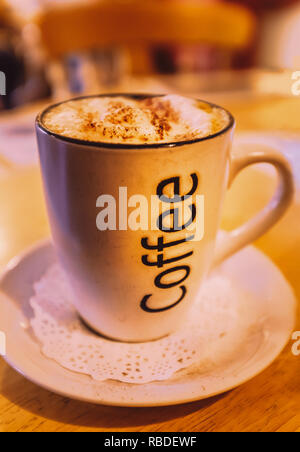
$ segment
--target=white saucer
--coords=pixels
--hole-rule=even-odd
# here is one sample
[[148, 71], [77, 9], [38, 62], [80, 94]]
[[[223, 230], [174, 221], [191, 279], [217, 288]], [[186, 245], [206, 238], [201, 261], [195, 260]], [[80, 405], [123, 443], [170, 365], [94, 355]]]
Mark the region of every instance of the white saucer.
[[7, 348], [5, 359], [12, 367], [34, 383], [61, 395], [93, 403], [118, 406], [154, 406], [178, 404], [207, 398], [230, 390], [254, 377], [270, 365], [281, 352], [289, 340], [295, 320], [296, 301], [291, 288], [280, 272], [269, 259], [253, 247], [249, 247], [226, 262], [218, 269], [239, 287], [242, 294], [253, 299], [253, 310], [257, 312], [260, 320], [254, 328], [250, 328], [245, 340], [237, 347], [238, 351], [229, 361], [220, 363], [210, 363], [204, 368], [195, 365], [177, 373], [170, 380], [140, 385], [128, 384], [110, 380], [98, 382], [87, 376], [71, 372], [41, 354], [40, 348], [29, 326], [29, 319], [33, 314], [29, 304], [29, 299], [33, 294], [33, 283], [42, 277], [48, 267], [56, 261], [52, 244], [48, 241], [34, 247], [22, 256], [13, 260], [7, 268], [0, 281], [0, 331], [5, 332]]

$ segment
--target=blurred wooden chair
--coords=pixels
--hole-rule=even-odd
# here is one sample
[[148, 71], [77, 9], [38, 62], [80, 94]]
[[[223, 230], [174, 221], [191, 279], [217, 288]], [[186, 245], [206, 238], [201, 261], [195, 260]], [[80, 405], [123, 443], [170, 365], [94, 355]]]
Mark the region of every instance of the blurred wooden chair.
[[175, 2], [168, 2], [164, 3], [159, 0], [113, 0], [102, 0], [72, 5], [49, 8], [40, 15], [39, 20], [42, 43], [49, 59], [56, 61], [75, 52], [83, 53], [102, 48], [115, 48], [130, 49], [132, 59], [131, 66], [133, 73], [153, 72], [153, 68], [145, 50], [157, 45], [207, 43], [213, 46], [226, 49], [230, 52], [245, 48], [250, 44], [254, 36], [256, 23], [255, 18], [249, 10], [238, 5], [218, 3], [212, 4], [203, 4]]

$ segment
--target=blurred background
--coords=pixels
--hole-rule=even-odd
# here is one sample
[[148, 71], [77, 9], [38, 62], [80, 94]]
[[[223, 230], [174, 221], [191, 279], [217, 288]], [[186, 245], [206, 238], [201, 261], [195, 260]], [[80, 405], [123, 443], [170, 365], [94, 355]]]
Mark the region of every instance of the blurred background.
[[[117, 89], [121, 91], [178, 91], [192, 94], [197, 93], [244, 91], [254, 88], [287, 92], [290, 86], [280, 82], [292, 71], [300, 68], [300, 0], [84, 0], [0, 0], [0, 70], [6, 74], [6, 96], [0, 96], [0, 110], [12, 109], [43, 99], [60, 99], [83, 93], [103, 92]], [[260, 69], [259, 78], [256, 71], [248, 72], [251, 68]]]

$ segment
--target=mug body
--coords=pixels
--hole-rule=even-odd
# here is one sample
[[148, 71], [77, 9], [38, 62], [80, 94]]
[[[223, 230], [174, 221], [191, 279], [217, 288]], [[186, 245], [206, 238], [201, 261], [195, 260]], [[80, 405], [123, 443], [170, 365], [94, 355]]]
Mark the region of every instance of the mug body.
[[213, 136], [189, 142], [166, 145], [115, 145], [90, 143], [58, 136], [44, 129], [42, 113], [37, 120], [37, 133], [41, 168], [48, 212], [54, 245], [60, 262], [74, 295], [74, 304], [83, 320], [94, 330], [113, 339], [131, 342], [142, 342], [160, 338], [176, 330], [183, 321], [190, 306], [198, 296], [200, 287], [211, 266], [224, 196], [227, 188], [234, 121], [231, 116], [227, 128]]

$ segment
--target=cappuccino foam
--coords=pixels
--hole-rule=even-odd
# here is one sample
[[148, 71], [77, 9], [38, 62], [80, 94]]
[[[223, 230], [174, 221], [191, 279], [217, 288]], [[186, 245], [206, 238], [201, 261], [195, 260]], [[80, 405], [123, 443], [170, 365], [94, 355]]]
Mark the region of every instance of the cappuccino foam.
[[224, 129], [229, 123], [228, 114], [220, 108], [214, 107], [209, 104], [177, 95], [167, 95], [163, 96], [135, 99], [131, 97], [95, 97], [72, 100], [51, 108], [43, 117], [43, 125], [51, 132], [70, 138], [88, 141], [124, 144], [148, 144], [176, 142], [198, 139], [212, 135]]

